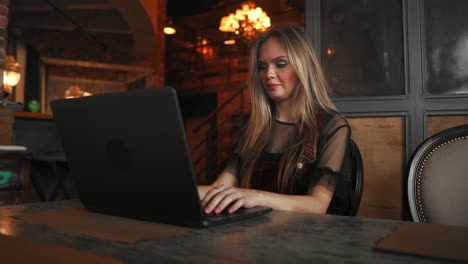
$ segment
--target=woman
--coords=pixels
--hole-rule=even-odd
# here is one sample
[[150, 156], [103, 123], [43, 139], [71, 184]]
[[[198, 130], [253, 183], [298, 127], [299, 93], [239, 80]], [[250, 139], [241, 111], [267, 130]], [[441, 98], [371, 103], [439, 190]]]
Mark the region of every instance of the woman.
[[310, 41], [303, 30], [295, 26], [283, 26], [272, 29], [261, 36], [252, 48], [250, 56], [249, 88], [252, 105], [251, 115], [245, 131], [225, 169], [210, 186], [199, 186], [199, 192], [205, 213], [221, 213], [224, 209], [231, 213], [242, 207], [267, 206], [277, 210], [286, 210], [319, 213], [352, 214], [355, 208], [352, 191], [341, 173], [347, 160], [347, 148], [350, 138], [351, 130], [345, 119], [338, 114], [328, 95], [326, 82]]

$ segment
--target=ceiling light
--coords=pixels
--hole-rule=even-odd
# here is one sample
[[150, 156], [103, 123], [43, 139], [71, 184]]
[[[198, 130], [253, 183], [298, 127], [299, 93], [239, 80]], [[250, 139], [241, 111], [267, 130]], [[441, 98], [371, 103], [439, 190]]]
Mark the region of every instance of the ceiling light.
[[176, 29], [173, 27], [172, 26], [172, 20], [168, 17], [166, 21], [166, 26], [164, 27], [163, 32], [167, 35], [174, 35], [176, 33]]
[[176, 31], [173, 27], [167, 26], [165, 28], [164, 26], [164, 30], [163, 28], [165, 34], [168, 35], [172, 35], [176, 33]]

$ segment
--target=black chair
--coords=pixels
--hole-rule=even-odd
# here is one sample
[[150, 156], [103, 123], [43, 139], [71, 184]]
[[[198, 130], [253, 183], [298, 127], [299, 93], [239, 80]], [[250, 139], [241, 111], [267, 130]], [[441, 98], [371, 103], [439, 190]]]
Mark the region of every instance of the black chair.
[[68, 169], [66, 157], [64, 152], [50, 152], [46, 153], [36, 153], [32, 155], [32, 160], [33, 164], [38, 165], [42, 165], [46, 167], [51, 177], [50, 181], [54, 183], [54, 185], [49, 196], [46, 192], [45, 186], [41, 186], [40, 181], [36, 178], [37, 176], [34, 170], [31, 176], [31, 181], [34, 188], [38, 196], [41, 201], [51, 201], [57, 199], [60, 193], [64, 194], [63, 195], [63, 199], [70, 199], [71, 196], [65, 185], [65, 181], [67, 180], [68, 173]]
[[468, 187], [468, 125], [463, 125], [445, 130], [430, 137], [420, 144], [412, 156], [407, 166], [408, 186], [408, 201], [412, 217], [415, 222], [425, 222], [442, 224], [461, 225], [468, 226], [468, 197], [467, 193]]
[[350, 182], [353, 188], [355, 197], [356, 205], [356, 209], [353, 215], [356, 215], [359, 208], [360, 203], [362, 195], [363, 187], [363, 181], [364, 173], [362, 157], [359, 149], [356, 143], [352, 140], [350, 140], [349, 149], [349, 157], [347, 167], [345, 170], [345, 174], [347, 178], [348, 182]]
[[351, 166], [350, 164], [351, 170], [350, 168], [351, 174], [351, 179], [352, 185], [354, 188], [357, 206], [357, 207], [356, 211], [359, 207], [362, 195], [364, 182], [364, 173], [363, 162], [360, 150], [355, 142], [351, 140], [350, 149], [350, 156]]

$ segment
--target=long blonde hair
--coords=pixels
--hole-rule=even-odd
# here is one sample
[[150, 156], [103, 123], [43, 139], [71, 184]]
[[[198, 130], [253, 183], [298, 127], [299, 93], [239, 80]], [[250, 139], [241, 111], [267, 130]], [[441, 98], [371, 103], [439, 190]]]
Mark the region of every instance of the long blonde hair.
[[252, 105], [250, 118], [247, 124], [244, 142], [240, 150], [242, 165], [240, 170], [241, 180], [240, 185], [245, 188], [250, 188], [253, 168], [256, 161], [260, 156], [270, 137], [274, 118], [274, 105], [265, 90], [260, 80], [258, 68], [258, 58], [261, 45], [269, 38], [277, 38], [282, 44], [286, 50], [290, 64], [300, 80], [298, 85], [292, 94], [293, 104], [292, 114], [299, 132], [299, 137], [285, 152], [280, 162], [278, 174], [279, 193], [288, 193], [292, 191], [292, 187], [297, 173], [297, 165], [303, 158], [305, 143], [310, 142], [316, 148], [319, 131], [317, 125], [317, 113], [322, 110], [329, 111], [337, 111], [329, 96], [326, 81], [317, 58], [313, 50], [311, 42], [303, 30], [297, 26], [289, 25], [274, 28], [263, 34], [251, 48], [248, 86]]

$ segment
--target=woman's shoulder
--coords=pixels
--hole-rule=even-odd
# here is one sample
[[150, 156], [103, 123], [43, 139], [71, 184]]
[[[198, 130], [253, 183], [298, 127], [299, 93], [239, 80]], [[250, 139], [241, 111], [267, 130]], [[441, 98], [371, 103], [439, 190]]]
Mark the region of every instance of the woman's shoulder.
[[349, 125], [345, 117], [343, 116], [338, 112], [329, 110], [330, 111], [321, 110], [318, 115], [319, 122], [323, 123], [322, 124], [323, 129], [324, 128], [331, 125], [339, 126], [344, 125]]
[[347, 131], [351, 132], [351, 127], [350, 127], [348, 122], [344, 116], [337, 112], [333, 111], [322, 111], [321, 113], [322, 117], [322, 121], [320, 130], [322, 135], [328, 135], [338, 131], [338, 130]]

